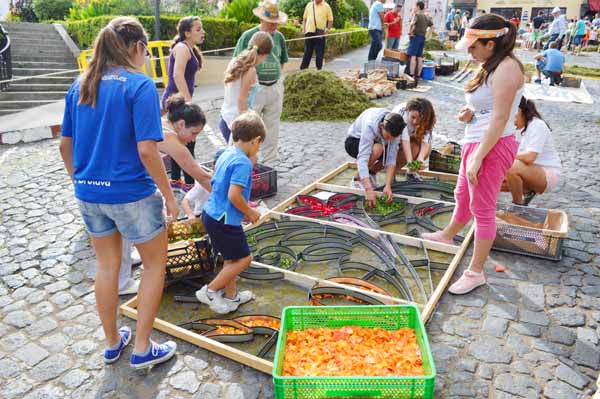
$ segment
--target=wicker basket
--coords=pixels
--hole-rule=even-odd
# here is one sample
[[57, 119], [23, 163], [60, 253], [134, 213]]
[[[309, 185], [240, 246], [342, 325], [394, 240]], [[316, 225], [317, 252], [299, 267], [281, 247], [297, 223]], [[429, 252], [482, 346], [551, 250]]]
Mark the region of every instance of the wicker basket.
[[450, 142], [446, 145], [450, 144], [453, 145], [453, 149], [452, 154], [448, 155], [443, 155], [440, 151], [436, 150], [432, 150], [429, 160], [429, 170], [434, 171], [447, 173], [458, 174], [459, 172], [461, 160], [461, 147], [459, 143], [454, 142]]
[[552, 260], [562, 260], [562, 253], [563, 239], [568, 235], [568, 217], [564, 211], [525, 207], [511, 204], [499, 204], [497, 208], [497, 235], [492, 249]]

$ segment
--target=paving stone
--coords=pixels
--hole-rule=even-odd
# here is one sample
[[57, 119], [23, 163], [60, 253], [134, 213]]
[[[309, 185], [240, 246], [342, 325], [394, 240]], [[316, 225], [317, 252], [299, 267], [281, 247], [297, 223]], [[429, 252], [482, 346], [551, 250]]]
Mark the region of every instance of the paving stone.
[[36, 290], [35, 289], [27, 287], [21, 287], [19, 288], [13, 292], [12, 297], [14, 300], [18, 300], [26, 298], [29, 294]]
[[21, 374], [21, 369], [17, 363], [13, 360], [9, 358], [0, 359], [0, 379], [7, 381], [11, 378]]
[[96, 350], [97, 346], [99, 345], [95, 342], [88, 340], [85, 340], [77, 342], [72, 346], [73, 351], [78, 355], [81, 356], [85, 356]]
[[555, 378], [553, 373], [548, 365], [542, 364], [542, 365], [536, 368], [534, 372], [534, 376], [538, 381], [542, 381], [545, 382], [551, 380]]
[[14, 274], [10, 274], [12, 275], [7, 275], [3, 277], [3, 279], [6, 285], [10, 288], [15, 289], [25, 285], [27, 281], [27, 279], [22, 275]]
[[199, 390], [194, 399], [205, 399], [209, 398], [220, 399], [222, 398], [222, 389], [220, 385], [214, 383], [205, 383], [200, 386]]
[[520, 312], [520, 321], [526, 323], [534, 324], [542, 326], [548, 326], [550, 322], [549, 318], [545, 313], [541, 312], [536, 312], [528, 310], [522, 309]]
[[45, 347], [52, 352], [56, 353], [61, 352], [66, 348], [70, 341], [68, 337], [61, 333], [57, 333], [49, 336], [45, 336], [40, 339], [40, 344]]
[[569, 348], [565, 346], [555, 343], [547, 341], [541, 340], [535, 340], [534, 343], [533, 348], [539, 350], [550, 353], [560, 356], [569, 356], [570, 352]]
[[58, 313], [57, 316], [60, 320], [70, 320], [75, 318], [82, 314], [85, 310], [84, 306], [82, 305], [76, 305], [71, 307], [70, 307]]
[[44, 301], [37, 304], [31, 308], [32, 313], [39, 317], [43, 317], [53, 313], [54, 309], [54, 307], [51, 303], [47, 301]]
[[550, 317], [555, 320], [561, 325], [571, 327], [576, 327], [585, 325], [586, 316], [582, 311], [578, 309], [562, 308], [557, 308], [549, 311]]
[[586, 341], [577, 340], [575, 346], [575, 350], [571, 358], [573, 360], [578, 364], [585, 366], [590, 367], [597, 370], [600, 366], [600, 350], [597, 346], [593, 345]]
[[200, 385], [195, 373], [192, 371], [184, 371], [177, 374], [169, 379], [169, 384], [176, 389], [185, 391], [191, 394], [195, 393], [198, 389]]
[[241, 385], [237, 383], [232, 383], [227, 385], [226, 384], [224, 391], [224, 399], [245, 399], [244, 394], [244, 392]]
[[34, 321], [34, 316], [28, 311], [19, 310], [8, 313], [5, 318], [4, 316], [3, 322], [7, 324], [18, 328], [22, 328], [29, 325]]
[[463, 295], [455, 299], [456, 303], [463, 306], [474, 307], [482, 307], [487, 303], [487, 299], [483, 297], [475, 295]]
[[480, 329], [484, 332], [497, 337], [502, 337], [506, 331], [508, 327], [508, 321], [504, 319], [495, 317], [488, 316], [483, 322], [482, 329]]
[[72, 295], [66, 292], [58, 292], [50, 297], [50, 301], [56, 305], [60, 308], [63, 309], [70, 305], [74, 302], [74, 299]]
[[0, 340], [0, 346], [2, 346], [6, 352], [12, 353], [17, 347], [21, 347], [27, 344], [29, 341], [26, 335], [21, 332], [16, 332], [16, 333], [1, 337]]
[[490, 339], [476, 341], [470, 344], [469, 351], [475, 358], [481, 361], [491, 363], [500, 363], [509, 364], [512, 359], [512, 354], [505, 350], [500, 340]]
[[524, 335], [535, 337], [541, 337], [541, 327], [537, 325], [526, 323], [511, 323], [511, 331], [515, 331], [519, 334]]
[[46, 359], [37, 365], [29, 372], [29, 376], [34, 380], [39, 381], [47, 381], [55, 378], [59, 376], [71, 367], [72, 362], [65, 354], [56, 354]]
[[558, 379], [567, 383], [580, 390], [586, 386], [588, 382], [587, 378], [586, 378], [576, 371], [569, 367], [561, 363], [556, 369], [555, 374]]
[[44, 386], [28, 394], [24, 399], [61, 399], [65, 397], [65, 392], [61, 388], [54, 386]]
[[552, 342], [560, 343], [566, 345], [571, 345], [575, 342], [576, 336], [575, 332], [570, 329], [563, 327], [550, 327], [548, 331], [548, 339]]
[[29, 334], [35, 337], [43, 336], [50, 332], [54, 330], [58, 327], [58, 323], [50, 317], [45, 317], [38, 320], [29, 326], [26, 330]]
[[489, 285], [489, 296], [492, 300], [501, 302], [518, 303], [521, 296], [520, 292], [516, 288], [509, 286], [497, 284], [495, 285]]
[[517, 320], [518, 308], [512, 304], [503, 303], [501, 304], [489, 304], [486, 309], [489, 315], [510, 320]]
[[595, 330], [594, 330], [587, 328], [583, 328], [579, 327], [581, 328], [577, 328], [577, 339], [583, 341], [589, 342], [593, 345], [597, 345], [598, 343], [598, 337]]
[[26, 302], [32, 305], [36, 304], [42, 301], [47, 298], [48, 294], [44, 291], [36, 290], [30, 294], [26, 299]]
[[13, 356], [17, 358], [22, 361], [30, 367], [34, 366], [49, 356], [48, 352], [39, 346], [31, 342], [26, 345], [18, 349], [13, 352]]
[[217, 379], [221, 381], [228, 382], [232, 381], [234, 376], [233, 372], [227, 368], [225, 368], [219, 365], [217, 365], [213, 368], [213, 372]]
[[460, 360], [458, 365], [459, 369], [467, 371], [471, 373], [475, 373], [477, 366], [478, 363], [472, 360], [468, 359], [463, 359], [461, 360]]
[[530, 374], [530, 372], [532, 368], [530, 364], [524, 361], [519, 360], [519, 361], [514, 362], [513, 361], [512, 366], [516, 372], [523, 374]]
[[509, 373], [505, 373], [497, 376], [494, 381], [494, 387], [499, 390], [505, 392], [523, 397], [527, 396], [529, 392], [529, 388], [536, 388], [537, 385], [533, 379], [527, 376], [515, 375]]
[[209, 365], [205, 360], [191, 356], [185, 356], [184, 359], [184, 363], [192, 370], [197, 373], [202, 372], [207, 369]]
[[2, 395], [3, 399], [11, 399], [22, 398], [25, 394], [31, 390], [33, 386], [30, 380], [24, 377], [20, 377], [15, 380], [11, 381], [10, 384], [5, 385], [2, 391]]
[[493, 369], [489, 366], [483, 363], [479, 365], [478, 375], [482, 378], [488, 380], [492, 379], [493, 375]]
[[519, 288], [522, 295], [522, 301], [526, 308], [533, 311], [543, 311], [545, 306], [545, 299], [544, 286], [541, 284], [521, 284]]
[[546, 385], [545, 385], [543, 393], [549, 399], [577, 399], [577, 391], [568, 385], [562, 382], [558, 381], [551, 381]]
[[583, 295], [580, 300], [579, 303], [580, 306], [585, 309], [600, 310], [600, 298], [595, 298], [587, 295]]

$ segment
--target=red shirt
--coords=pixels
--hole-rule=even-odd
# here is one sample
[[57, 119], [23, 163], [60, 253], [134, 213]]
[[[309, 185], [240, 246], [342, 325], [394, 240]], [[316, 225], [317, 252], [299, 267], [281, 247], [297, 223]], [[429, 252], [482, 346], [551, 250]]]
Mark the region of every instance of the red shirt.
[[520, 21], [520, 19], [518, 18], [511, 18], [510, 20], [515, 26], [519, 27]]
[[[401, 15], [393, 12], [394, 11], [388, 11], [384, 16], [384, 23], [391, 23], [388, 27], [388, 37], [398, 38], [401, 37], [402, 26], [402, 22]], [[400, 20], [396, 23], [392, 23], [398, 18]]]

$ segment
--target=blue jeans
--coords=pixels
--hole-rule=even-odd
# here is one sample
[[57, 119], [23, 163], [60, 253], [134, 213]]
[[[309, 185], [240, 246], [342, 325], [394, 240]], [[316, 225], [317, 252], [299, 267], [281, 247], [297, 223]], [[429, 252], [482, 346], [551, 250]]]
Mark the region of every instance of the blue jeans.
[[[544, 46], [544, 48], [542, 49], [547, 50], [549, 47], [550, 43], [551, 43], [555, 41], [559, 38], [559, 34], [552, 34], [549, 39]], [[560, 50], [562, 46], [562, 40], [563, 39], [559, 40], [557, 49]]]
[[399, 47], [400, 42], [400, 38], [398, 37], [396, 38], [392, 37], [388, 37], [387, 42], [387, 47], [388, 49], [397, 50]]
[[383, 32], [380, 30], [373, 29], [368, 31], [371, 38], [371, 43], [368, 56], [369, 61], [377, 59], [378, 55], [382, 48], [382, 40]]
[[89, 235], [98, 238], [106, 237], [117, 231], [127, 240], [133, 244], [138, 244], [153, 240], [165, 227], [165, 220], [163, 210], [163, 197], [157, 190], [155, 193], [138, 201], [121, 204], [103, 204], [93, 203], [77, 200], [81, 215]]
[[219, 127], [224, 138], [226, 143], [229, 143], [230, 135], [231, 137], [231, 132], [224, 119], [221, 116], [219, 123]]

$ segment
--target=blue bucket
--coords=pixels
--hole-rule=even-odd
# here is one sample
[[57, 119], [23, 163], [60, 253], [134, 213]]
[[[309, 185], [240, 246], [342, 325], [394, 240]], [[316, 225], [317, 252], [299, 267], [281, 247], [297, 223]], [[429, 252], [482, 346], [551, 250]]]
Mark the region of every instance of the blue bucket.
[[422, 71], [422, 75], [421, 75], [423, 80], [427, 80], [429, 81], [434, 80], [435, 75], [435, 71], [434, 64], [432, 61], [426, 61], [428, 62], [424, 62]]

